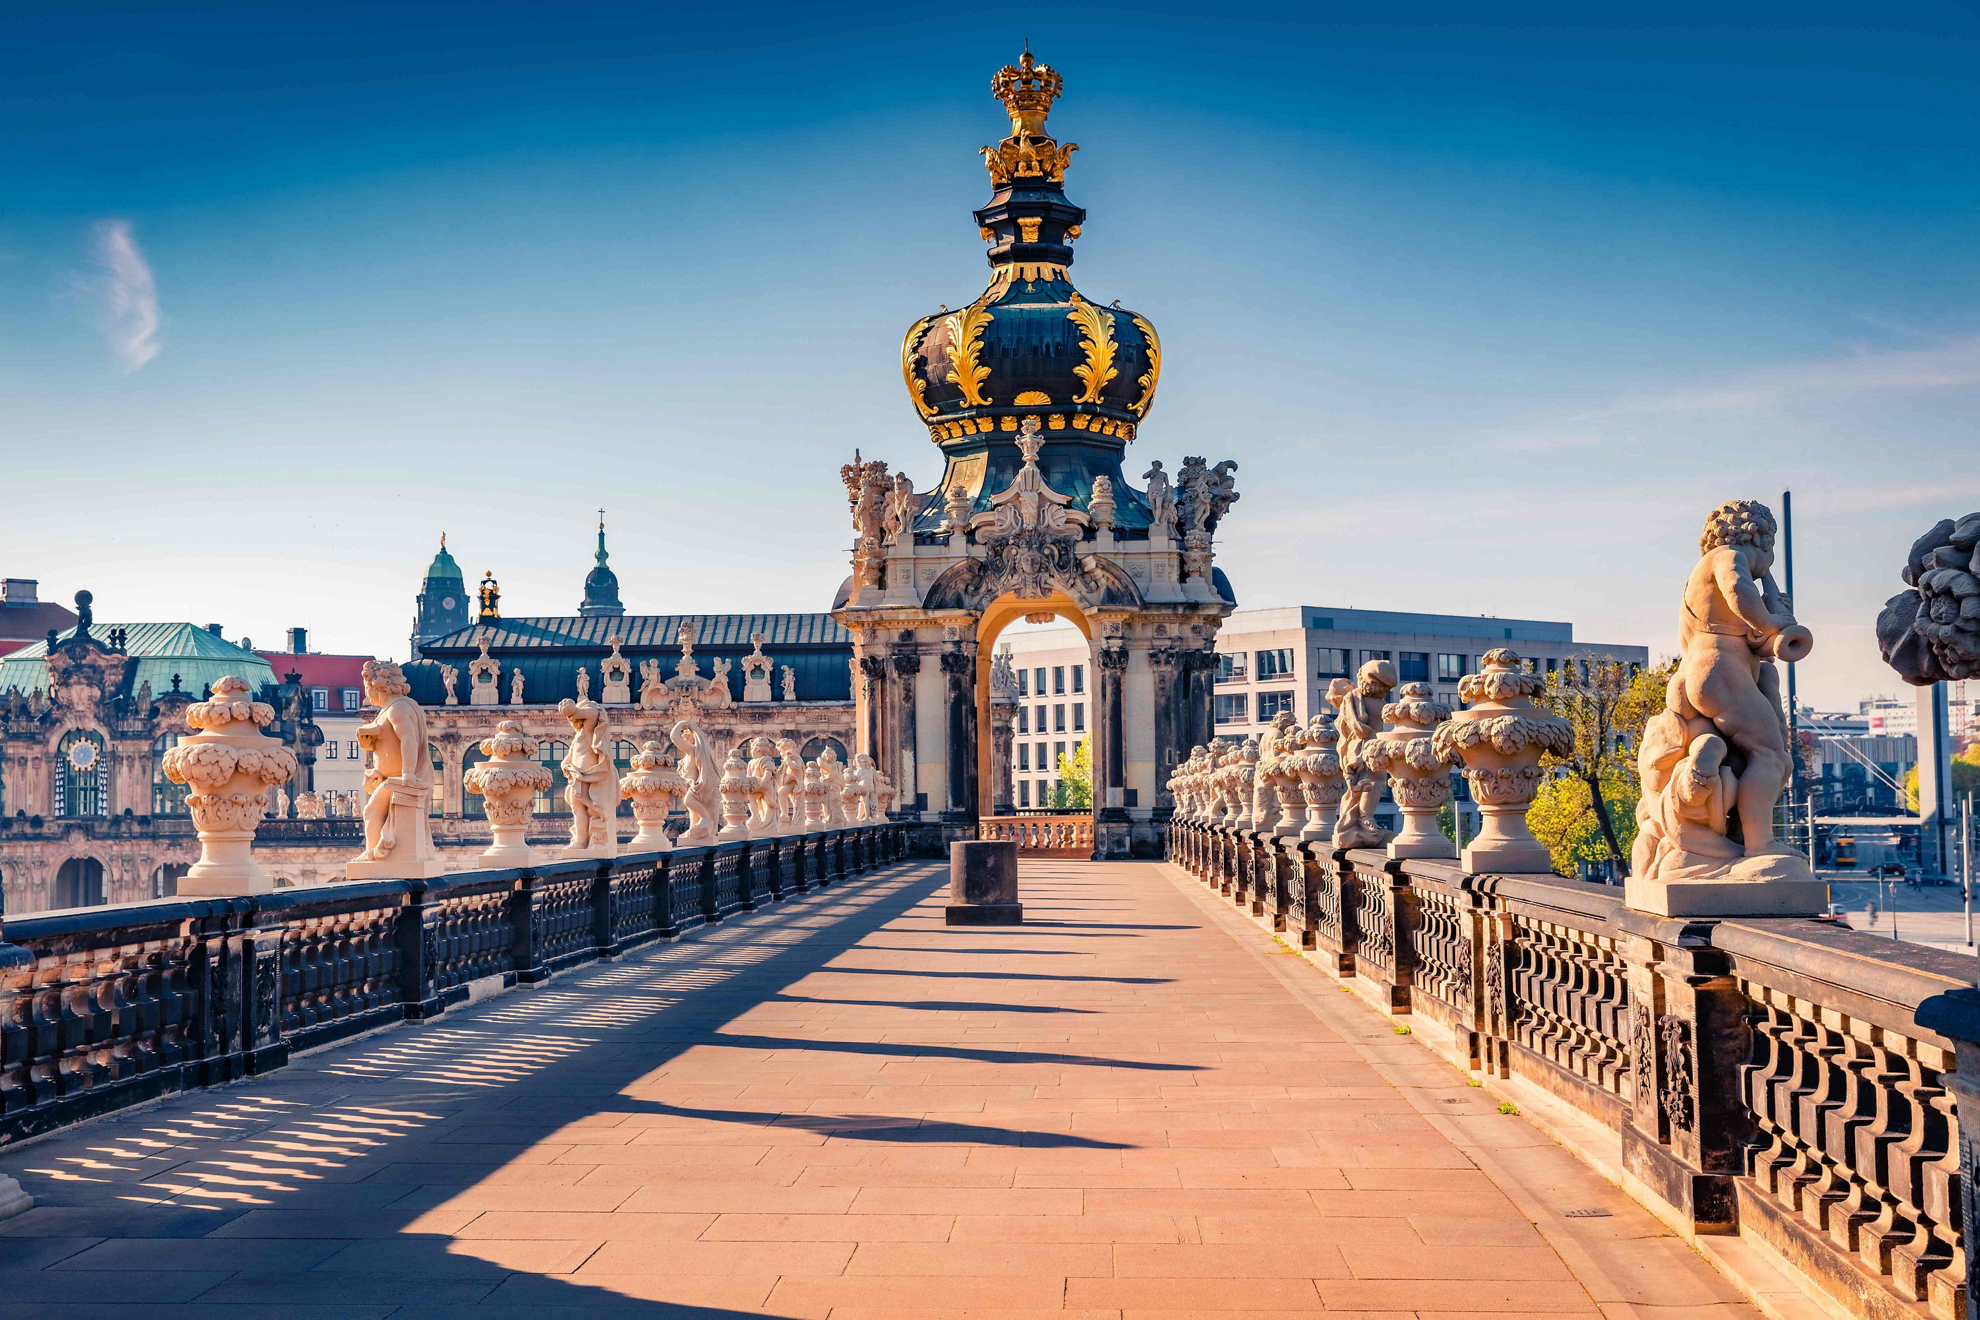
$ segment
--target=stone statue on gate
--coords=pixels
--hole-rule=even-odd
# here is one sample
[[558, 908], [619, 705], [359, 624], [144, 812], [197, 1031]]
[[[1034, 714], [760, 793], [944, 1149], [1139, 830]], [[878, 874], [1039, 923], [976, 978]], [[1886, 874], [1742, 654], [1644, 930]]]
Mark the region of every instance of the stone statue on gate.
[[788, 702], [797, 700], [795, 676], [794, 668], [787, 664], [782, 666], [780, 671], [781, 681], [781, 700]]
[[1177, 515], [1173, 487], [1161, 461], [1155, 460], [1143, 477], [1147, 484], [1146, 496], [1151, 515], [1150, 535], [1158, 537], [1165, 535], [1173, 539], [1177, 530]]
[[1796, 662], [1812, 651], [1813, 635], [1795, 620], [1791, 604], [1771, 578], [1777, 528], [1770, 510], [1755, 500], [1734, 500], [1720, 506], [1705, 520], [1699, 558], [1684, 588], [1679, 626], [1681, 660], [1667, 688], [1665, 709], [1648, 722], [1639, 746], [1638, 765], [1643, 789], [1632, 871], [1624, 886], [1628, 906], [1663, 916], [1792, 914], [1821, 911], [1827, 894], [1803, 855], [1773, 837], [1773, 811], [1792, 771], [1789, 737], [1775, 660]]
[[470, 661], [468, 667], [470, 683], [469, 704], [473, 706], [493, 706], [499, 704], [499, 681], [500, 663], [490, 656], [490, 643], [485, 635], [478, 640], [479, 655]]
[[442, 664], [441, 669], [441, 675], [445, 693], [445, 704], [449, 706], [455, 706], [459, 704], [456, 690], [456, 686], [459, 676], [459, 670], [455, 667]]
[[518, 667], [511, 670], [509, 704], [514, 705], [523, 704], [524, 675], [522, 670]]
[[443, 874], [446, 868], [431, 839], [428, 813], [434, 784], [426, 717], [410, 694], [410, 686], [400, 666], [392, 661], [365, 661], [361, 672], [366, 704], [377, 709], [375, 716], [357, 727], [356, 740], [372, 756], [364, 780], [364, 850], [345, 867], [350, 880], [426, 878]]
[[572, 813], [570, 842], [560, 854], [565, 858], [611, 858], [617, 856], [616, 813], [621, 794], [609, 736], [609, 719], [603, 706], [588, 700], [563, 700], [558, 703], [558, 712], [572, 727], [574, 736], [561, 766], [566, 778], [565, 796]]
[[621, 653], [622, 637], [615, 635], [609, 639], [611, 653], [600, 661], [600, 674], [602, 686], [601, 699], [602, 704], [626, 704], [633, 701], [630, 684], [632, 665]]
[[773, 699], [770, 678], [774, 662], [762, 652], [766, 636], [761, 633], [752, 633], [753, 651], [741, 659], [744, 682], [743, 702], [767, 702]]

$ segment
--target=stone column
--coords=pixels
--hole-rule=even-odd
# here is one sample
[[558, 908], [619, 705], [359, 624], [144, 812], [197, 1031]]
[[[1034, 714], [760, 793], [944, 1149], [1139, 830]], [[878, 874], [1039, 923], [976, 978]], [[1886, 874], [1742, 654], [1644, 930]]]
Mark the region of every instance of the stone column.
[[855, 750], [870, 755], [878, 765], [885, 756], [883, 749], [886, 658], [878, 653], [859, 656], [858, 663], [861, 680], [860, 709], [861, 727], [860, 742]]
[[1187, 680], [1185, 687], [1183, 717], [1180, 722], [1184, 735], [1181, 741], [1188, 746], [1207, 745], [1214, 736], [1214, 676], [1217, 663], [1213, 644], [1185, 653]]
[[1154, 734], [1155, 787], [1152, 817], [1158, 824], [1167, 821], [1173, 813], [1175, 802], [1169, 779], [1188, 757], [1189, 747], [1178, 741], [1176, 713], [1176, 668], [1178, 653], [1173, 645], [1163, 642], [1147, 651], [1152, 673]]
[[887, 658], [896, 678], [899, 712], [894, 765], [889, 774], [901, 794], [898, 806], [899, 813], [918, 816], [918, 736], [916, 679], [921, 667], [921, 655], [912, 651], [896, 651]]
[[1015, 714], [1017, 703], [1014, 695], [997, 692], [993, 690], [990, 710], [992, 753], [992, 815], [1009, 816], [1014, 810], [1011, 761], [1013, 748]]
[[1103, 647], [1096, 655], [1099, 686], [1096, 714], [1100, 716], [1099, 740], [1093, 757], [1096, 815], [1103, 821], [1124, 822], [1129, 819], [1124, 806], [1124, 692], [1128, 653], [1124, 648]]
[[977, 786], [975, 672], [977, 658], [973, 644], [953, 643], [955, 649], [945, 650], [940, 657], [940, 665], [946, 680], [947, 758], [947, 804], [941, 819], [950, 822], [974, 822], [977, 817]]

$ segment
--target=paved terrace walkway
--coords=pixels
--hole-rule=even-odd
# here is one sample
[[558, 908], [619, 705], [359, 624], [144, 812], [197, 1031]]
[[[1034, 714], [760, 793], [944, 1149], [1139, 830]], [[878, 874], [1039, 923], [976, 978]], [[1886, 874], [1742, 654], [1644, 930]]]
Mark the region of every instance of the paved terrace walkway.
[[1064, 863], [1027, 865], [1023, 929], [945, 929], [943, 877], [931, 866], [883, 873], [672, 945], [309, 1056], [266, 1078], [174, 1100], [8, 1151], [0, 1163], [38, 1198], [39, 1208], [0, 1225], [0, 1315], [377, 1317], [778, 1316], [806, 1317], [1348, 1315], [1361, 1318], [1531, 1313], [1627, 1320], [1746, 1320], [1755, 1314], [1711, 1267], [1616, 1191], [1369, 1009], [1164, 865]]

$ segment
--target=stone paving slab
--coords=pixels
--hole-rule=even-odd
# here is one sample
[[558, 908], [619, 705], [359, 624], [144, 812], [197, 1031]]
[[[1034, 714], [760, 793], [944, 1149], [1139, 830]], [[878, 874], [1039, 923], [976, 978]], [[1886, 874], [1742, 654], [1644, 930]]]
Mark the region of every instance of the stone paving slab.
[[[864, 878], [705, 934], [302, 1058], [277, 1074], [100, 1121], [6, 1152], [0, 1165], [37, 1198], [37, 1209], [0, 1225], [0, 1317], [273, 1314], [298, 1317], [790, 1316], [834, 1320], [1331, 1316], [1335, 1320], [1539, 1315], [1597, 1320], [1755, 1320], [1735, 1287], [1617, 1191], [1296, 957], [1170, 867], [1033, 860], [1023, 866], [1024, 926], [946, 928], [946, 869], [923, 865]], [[1561, 1210], [1591, 1205], [1612, 1217], [1566, 1220]]]

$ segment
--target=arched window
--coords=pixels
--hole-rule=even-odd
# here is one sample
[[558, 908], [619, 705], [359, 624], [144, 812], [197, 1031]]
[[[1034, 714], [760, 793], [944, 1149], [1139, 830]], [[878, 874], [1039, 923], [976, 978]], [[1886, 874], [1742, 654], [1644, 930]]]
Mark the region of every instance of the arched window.
[[472, 767], [488, 758], [481, 750], [479, 741], [470, 744], [463, 753], [462, 764], [463, 771], [462, 780], [463, 785], [462, 812], [463, 817], [473, 819], [486, 819], [485, 799], [480, 794], [471, 792], [467, 788], [467, 773]]
[[815, 760], [821, 757], [825, 748], [830, 747], [834, 752], [837, 759], [842, 765], [849, 763], [849, 757], [845, 745], [837, 739], [829, 736], [812, 738], [804, 744], [800, 750], [800, 757], [804, 760]]
[[551, 786], [546, 792], [538, 793], [534, 799], [534, 811], [540, 815], [569, 815], [569, 808], [564, 796], [567, 783], [561, 763], [570, 750], [567, 742], [541, 739], [538, 745], [538, 762], [551, 772], [552, 780]]
[[184, 816], [189, 812], [185, 801], [191, 786], [171, 782], [164, 773], [163, 764], [165, 753], [180, 743], [185, 735], [177, 733], [167, 733], [154, 740], [152, 755], [152, 814], [162, 816]]
[[72, 729], [58, 744], [54, 780], [54, 816], [59, 817], [100, 817], [107, 813], [107, 758], [102, 740], [93, 732]]
[[101, 863], [91, 858], [70, 858], [59, 870], [55, 885], [54, 904], [57, 909], [62, 909], [101, 905], [104, 901], [104, 871]]
[[176, 896], [178, 880], [190, 869], [187, 863], [169, 863], [161, 865], [155, 869], [151, 882], [151, 897], [155, 899]]
[[439, 817], [444, 814], [445, 792], [445, 766], [441, 751], [437, 745], [429, 744], [432, 778], [429, 805], [429, 817]]

